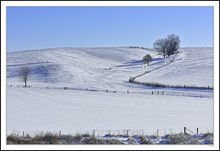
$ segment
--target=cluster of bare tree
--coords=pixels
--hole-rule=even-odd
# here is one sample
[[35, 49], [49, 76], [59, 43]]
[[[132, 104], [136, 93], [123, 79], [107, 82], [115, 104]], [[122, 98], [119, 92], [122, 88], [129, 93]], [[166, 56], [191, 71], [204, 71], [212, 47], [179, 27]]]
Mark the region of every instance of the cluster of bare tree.
[[150, 64], [148, 63], [154, 59], [148, 54], [146, 54], [143, 58], [142, 60], [144, 65], [145, 64], [147, 63], [148, 66]]
[[18, 75], [21, 80], [21, 81], [25, 83], [25, 88], [27, 85], [27, 80], [30, 78], [31, 70], [29, 67], [19, 67], [18, 71]]
[[156, 40], [153, 44], [155, 50], [156, 49], [158, 51], [163, 53], [164, 59], [166, 55], [170, 56], [172, 53], [173, 55], [175, 51], [177, 51], [180, 45], [180, 37], [174, 34], [171, 34], [167, 36], [168, 37], [164, 39], [160, 39]]

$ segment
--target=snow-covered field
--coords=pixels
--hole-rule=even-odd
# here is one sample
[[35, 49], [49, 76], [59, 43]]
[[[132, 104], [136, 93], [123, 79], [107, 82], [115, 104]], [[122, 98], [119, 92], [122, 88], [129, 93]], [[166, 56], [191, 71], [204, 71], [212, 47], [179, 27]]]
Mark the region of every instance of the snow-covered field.
[[171, 128], [173, 133], [183, 132], [183, 126], [195, 131], [198, 126], [200, 132], [213, 131], [213, 100], [206, 98], [195, 98], [172, 96], [132, 94], [95, 92], [64, 90], [42, 89], [20, 88], [8, 88], [7, 93], [7, 129], [8, 133], [13, 132], [14, 129], [31, 133], [33, 131], [57, 131], [61, 130], [65, 134], [88, 130], [96, 130], [97, 134], [103, 130], [103, 134], [107, 133], [110, 130], [124, 130], [128, 129], [133, 130], [144, 130], [146, 134], [153, 134], [160, 128], [160, 134], [170, 133]]
[[[100, 135], [110, 130], [143, 130], [147, 134], [154, 134], [159, 128], [159, 135], [163, 135], [170, 132], [175, 133], [183, 132], [183, 128], [185, 127], [196, 132], [197, 126], [200, 132], [213, 132], [213, 90], [199, 89], [175, 88], [157, 88], [128, 82], [129, 78], [157, 68], [165, 64], [169, 63], [173, 56], [165, 59], [156, 52], [151, 50], [125, 47], [110, 47], [108, 48], [61, 48], [40, 50], [20, 51], [7, 53], [7, 134], [11, 134], [15, 130], [20, 132], [25, 131], [33, 134], [36, 131], [61, 131], [66, 134], [71, 133], [96, 130], [96, 134]], [[174, 60], [174, 62], [169, 65], [138, 78], [138, 81], [151, 81], [162, 83], [175, 85], [182, 84], [200, 86], [213, 86], [213, 48], [181, 48]], [[24, 83], [18, 80], [17, 69], [21, 66], [26, 66], [30, 67], [32, 71], [32, 75], [27, 83], [30, 88], [23, 88]], [[196, 97], [142, 94], [150, 91], [164, 91], [172, 93], [176, 92], [180, 93], [191, 94], [197, 93], [208, 97], [200, 98]], [[141, 66], [141, 59], [148, 53], [153, 56], [153, 60], [150, 65], [145, 67]], [[51, 87], [67, 87], [74, 90], [52, 89], [46, 89], [47, 86]], [[127, 89], [130, 92], [142, 92], [139, 94], [131, 93], [127, 93]], [[88, 90], [101, 90], [99, 91], [85, 91], [87, 87]], [[80, 89], [84, 91], [75, 90], [73, 89]], [[106, 89], [111, 92], [106, 93]]]
[[138, 81], [145, 82], [155, 82], [163, 84], [178, 85], [194, 86], [207, 87], [213, 87], [214, 81], [214, 77], [213, 79], [214, 73], [214, 55], [213, 48], [209, 47], [210, 48], [183, 48], [179, 50], [180, 52], [175, 58], [173, 63], [160, 69], [156, 71], [145, 75], [137, 79]]

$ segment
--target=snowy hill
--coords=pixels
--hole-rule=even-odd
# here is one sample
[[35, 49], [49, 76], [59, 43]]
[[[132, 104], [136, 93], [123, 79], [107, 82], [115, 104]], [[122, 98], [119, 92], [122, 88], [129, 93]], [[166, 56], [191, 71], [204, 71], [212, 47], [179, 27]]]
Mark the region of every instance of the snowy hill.
[[[130, 87], [138, 88], [133, 84], [128, 83], [129, 78], [156, 68], [170, 62], [173, 56], [168, 57], [164, 60], [162, 56], [158, 56], [157, 52], [144, 49], [124, 47], [110, 48], [60, 48], [39, 50], [23, 51], [13, 52], [7, 53], [7, 84], [21, 84], [18, 79], [17, 74], [17, 70], [19, 66], [29, 66], [32, 71], [32, 76], [28, 83], [30, 85], [49, 85], [79, 87], [90, 87], [100, 89], [114, 88], [115, 90]], [[202, 86], [213, 86], [213, 48], [182, 48], [176, 58], [174, 63], [165, 68], [156, 71], [138, 78], [139, 81], [146, 81], [151, 82], [153, 81], [161, 83], [180, 84]], [[153, 56], [153, 60], [150, 65], [145, 68], [141, 65], [143, 56], [148, 53]]]
[[[24, 51], [9, 53], [7, 55], [7, 84], [22, 84], [18, 80], [17, 73], [17, 69], [21, 66], [29, 66], [32, 71], [32, 76], [28, 83], [30, 85], [42, 85], [67, 86], [84, 88], [88, 87], [89, 88], [103, 89], [112, 88], [116, 89], [120, 88], [125, 85], [130, 85], [128, 82], [129, 77], [137, 74], [137, 72], [143, 72], [143, 68], [141, 71], [140, 64], [141, 60], [146, 53], [150, 53], [154, 57], [157, 53], [153, 51], [147, 51], [143, 49], [137, 49], [125, 47], [126, 48], [63, 48], [40, 50]], [[112, 68], [115, 70], [108, 70]], [[125, 69], [127, 70], [120, 70]]]
[[[173, 129], [173, 131], [180, 132], [184, 126], [194, 129], [199, 126], [200, 131], [213, 130], [213, 90], [209, 89], [167, 88], [152, 87], [129, 82], [129, 77], [134, 77], [148, 71], [150, 71], [167, 64], [173, 59], [174, 54], [165, 59], [154, 51], [149, 49], [121, 47], [97, 48], [57, 48], [11, 52], [7, 53], [7, 133], [9, 134], [15, 129], [20, 131], [51, 130], [57, 131], [61, 130], [65, 133], [72, 133], [79, 129], [90, 130], [94, 129], [103, 130], [145, 129], [149, 133], [154, 133], [158, 127], [163, 133], [168, 129]], [[180, 52], [176, 56], [173, 63], [138, 78], [137, 81], [151, 81], [168, 84], [181, 84], [201, 86], [206, 85], [213, 86], [213, 48], [180, 48]], [[31, 78], [27, 81], [27, 85], [31, 88], [23, 88], [24, 83], [19, 80], [17, 72], [20, 66], [27, 66], [31, 68]], [[149, 66], [144, 67], [141, 60], [147, 53], [151, 55], [153, 59]], [[151, 95], [152, 91], [166, 91], [170, 94], [181, 94], [181, 96], [159, 95]], [[183, 97], [183, 94], [189, 94], [192, 96], [205, 96], [203, 97]], [[86, 87], [89, 90], [97, 90], [94, 92], [86, 91]], [[68, 87], [68, 91], [63, 90], [63, 87]], [[110, 92], [115, 93], [106, 93], [106, 89]], [[50, 88], [60, 88], [61, 89], [52, 89]]]
[[209, 47], [211, 48], [183, 48], [179, 50], [180, 52], [175, 58], [175, 62], [172, 64], [154, 72], [147, 74], [143, 76], [138, 79], [139, 81], [150, 82], [156, 82], [164, 84], [177, 85], [199, 86], [202, 87], [213, 87], [214, 81], [214, 65], [213, 61], [214, 55], [213, 48]]

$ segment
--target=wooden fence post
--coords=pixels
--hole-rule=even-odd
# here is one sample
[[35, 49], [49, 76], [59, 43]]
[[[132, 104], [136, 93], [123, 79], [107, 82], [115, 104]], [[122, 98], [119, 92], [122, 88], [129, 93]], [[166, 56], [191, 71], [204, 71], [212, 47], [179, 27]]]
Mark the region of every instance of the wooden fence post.
[[157, 129], [157, 138], [159, 134], [159, 129]]
[[127, 131], [127, 136], [129, 136], [128, 129]]
[[198, 126], [197, 128], [197, 136], [198, 134]]
[[184, 134], [186, 134], [186, 127], [184, 127]]
[[95, 136], [94, 138], [94, 131], [96, 130], [93, 130], [92, 141], [93, 145], [95, 140], [94, 141]]
[[24, 130], [23, 132], [23, 140], [24, 138]]
[[61, 137], [61, 129], [59, 132], [59, 137]]
[[93, 138], [95, 138], [95, 130], [93, 130]]
[[152, 94], [153, 96], [153, 92], [152, 90]]

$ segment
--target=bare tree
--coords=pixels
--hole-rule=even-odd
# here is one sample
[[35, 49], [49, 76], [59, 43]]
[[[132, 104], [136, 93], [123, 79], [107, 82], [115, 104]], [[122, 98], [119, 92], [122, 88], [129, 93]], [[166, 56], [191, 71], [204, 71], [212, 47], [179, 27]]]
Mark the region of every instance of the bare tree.
[[144, 65], [146, 61], [148, 66], [150, 64], [148, 63], [154, 59], [148, 54], [146, 54], [143, 58], [143, 60], [142, 58]]
[[25, 82], [25, 88], [27, 85], [27, 81], [30, 77], [31, 69], [28, 67], [19, 67], [18, 71], [18, 75], [20, 79], [24, 82]]
[[154, 48], [155, 49], [160, 52], [162, 52], [165, 59], [166, 54], [167, 55], [174, 54], [175, 51], [177, 51], [180, 45], [180, 37], [174, 34], [171, 34], [167, 36], [168, 37], [164, 39], [160, 39], [156, 40], [153, 44]]
[[167, 48], [167, 53], [168, 57], [170, 54], [174, 54], [174, 52], [178, 50], [180, 45], [180, 41], [181, 43], [180, 38], [180, 37], [174, 34], [171, 34], [167, 36], [168, 43]]
[[160, 39], [156, 40], [153, 44], [154, 48], [158, 51], [163, 53], [164, 58], [165, 58], [167, 49], [168, 41], [167, 39]]

